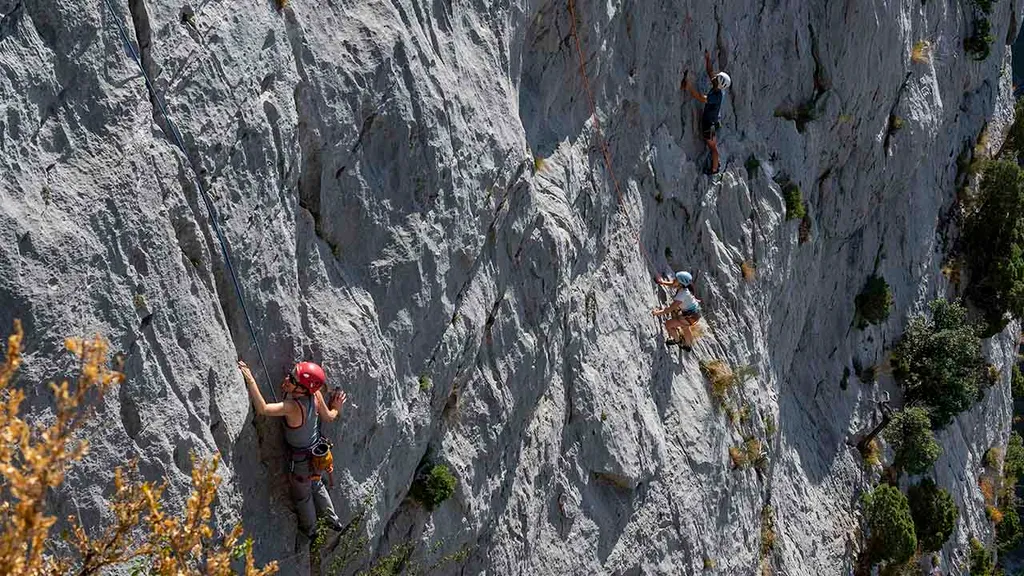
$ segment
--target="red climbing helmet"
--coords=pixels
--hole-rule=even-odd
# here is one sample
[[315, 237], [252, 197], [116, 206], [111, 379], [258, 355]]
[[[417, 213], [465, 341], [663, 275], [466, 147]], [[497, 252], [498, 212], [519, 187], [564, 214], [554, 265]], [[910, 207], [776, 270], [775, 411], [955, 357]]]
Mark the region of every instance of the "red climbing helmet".
[[310, 394], [315, 394], [326, 382], [326, 376], [324, 371], [320, 365], [312, 362], [301, 362], [296, 364], [292, 372], [289, 376], [292, 382], [308, 390]]

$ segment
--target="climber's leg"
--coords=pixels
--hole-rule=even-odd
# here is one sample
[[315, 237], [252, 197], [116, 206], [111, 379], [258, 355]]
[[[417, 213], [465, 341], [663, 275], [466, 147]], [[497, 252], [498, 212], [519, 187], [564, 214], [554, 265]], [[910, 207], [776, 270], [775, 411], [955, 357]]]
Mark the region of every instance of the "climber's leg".
[[342, 526], [336, 513], [328, 491], [322, 480], [312, 481], [312, 495], [317, 513], [321, 516], [325, 518], [329, 527], [336, 531], [340, 531]]
[[683, 320], [677, 318], [672, 318], [667, 320], [665, 326], [669, 339], [667, 343], [672, 344], [678, 343], [682, 337]]
[[681, 322], [682, 326], [682, 336], [685, 348], [692, 347], [694, 339], [692, 330], [692, 326], [700, 320], [701, 316], [699, 311], [685, 313]]
[[711, 158], [711, 166], [706, 168], [706, 172], [712, 175], [717, 173], [719, 169], [719, 155], [717, 147], [717, 139], [714, 124], [709, 124], [702, 119], [701, 124], [701, 133], [704, 141], [710, 152]]
[[298, 517], [299, 531], [311, 538], [315, 537], [316, 512], [312, 492], [312, 483], [310, 479], [309, 460], [294, 461], [289, 477], [290, 492], [295, 505], [296, 513]]
[[716, 174], [719, 170], [719, 154], [717, 146], [717, 137], [713, 134], [711, 139], [706, 141], [706, 143], [711, 152], [711, 165], [710, 170], [711, 174]]

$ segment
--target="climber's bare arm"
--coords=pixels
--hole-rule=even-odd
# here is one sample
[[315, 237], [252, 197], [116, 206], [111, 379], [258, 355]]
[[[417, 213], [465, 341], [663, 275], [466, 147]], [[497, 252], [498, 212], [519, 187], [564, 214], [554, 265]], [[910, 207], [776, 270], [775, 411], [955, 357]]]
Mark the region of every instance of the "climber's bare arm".
[[694, 98], [702, 103], [706, 103], [707, 99], [705, 95], [697, 91], [693, 86], [689, 79], [689, 71], [685, 71], [682, 83], [681, 88], [686, 91]]
[[679, 308], [680, 304], [678, 301], [673, 300], [671, 304], [665, 307], [653, 310], [652, 315], [656, 317], [665, 315], [678, 308]]
[[327, 422], [332, 422], [340, 416], [341, 409], [347, 398], [345, 392], [338, 390], [332, 393], [329, 401], [325, 401], [321, 391], [318, 390], [315, 395], [316, 396], [317, 408], [318, 413], [323, 420]]
[[705, 64], [706, 72], [709, 78], [713, 80], [715, 75], [715, 73], [712, 67], [709, 53], [706, 49], [704, 55], [705, 60]]
[[281, 402], [267, 403], [263, 397], [248, 366], [243, 361], [239, 360], [239, 367], [247, 386], [248, 392], [257, 413], [264, 416], [281, 417], [286, 417], [290, 415], [296, 416], [293, 412], [300, 409], [296, 402]]

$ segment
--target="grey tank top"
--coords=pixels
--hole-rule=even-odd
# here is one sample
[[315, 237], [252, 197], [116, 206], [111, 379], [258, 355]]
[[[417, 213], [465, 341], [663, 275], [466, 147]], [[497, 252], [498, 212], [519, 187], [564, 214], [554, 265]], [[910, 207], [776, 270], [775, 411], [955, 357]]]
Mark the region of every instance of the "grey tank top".
[[316, 411], [316, 404], [314, 396], [295, 397], [290, 400], [297, 402], [303, 411], [303, 418], [302, 422], [298, 427], [292, 428], [285, 422], [285, 431], [284, 433], [286, 441], [291, 448], [300, 450], [310, 448], [318, 440], [319, 434], [319, 417]]

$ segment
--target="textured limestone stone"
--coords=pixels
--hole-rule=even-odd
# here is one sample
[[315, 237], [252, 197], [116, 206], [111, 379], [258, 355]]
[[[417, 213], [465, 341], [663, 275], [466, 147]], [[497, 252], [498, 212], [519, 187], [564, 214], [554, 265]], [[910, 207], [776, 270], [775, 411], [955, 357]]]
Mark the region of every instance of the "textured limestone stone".
[[[369, 497], [371, 543], [378, 552], [411, 538], [444, 553], [471, 546], [462, 574], [689, 574], [713, 558], [721, 574], [753, 573], [759, 564], [762, 509], [771, 503], [779, 541], [767, 561], [787, 574], [845, 574], [854, 560], [857, 498], [870, 482], [848, 440], [871, 423], [875, 402], [896, 387], [883, 370], [876, 385], [858, 382], [857, 369], [881, 364], [909, 315], [952, 289], [940, 273], [959, 156], [988, 124], [991, 144], [1013, 114], [1007, 47], [1022, 13], [1019, 2], [999, 1], [991, 18], [996, 42], [984, 63], [968, 60], [961, 47], [973, 10], [962, 2], [577, 2], [577, 24], [598, 114], [624, 201], [614, 191], [581, 79], [564, 2], [355, 2], [294, 0], [282, 14], [256, 0], [197, 2], [195, 29], [181, 24], [182, 4], [165, 0], [115, 3], [215, 202], [273, 380], [298, 358], [316, 359], [357, 404], [325, 432], [336, 440], [336, 503], [347, 518]], [[102, 403], [102, 419], [88, 432], [95, 448], [54, 501], [95, 522], [114, 466], [136, 456], [146, 477], [170, 476], [172, 500], [185, 494], [190, 452], [226, 455], [220, 521], [245, 523], [261, 559], [281, 558], [285, 574], [299, 571], [276, 423], [253, 419], [234, 360], [257, 360], [206, 213], [187, 168], [102, 3], [0, 0], [0, 326], [20, 316], [30, 332], [25, 382], [72, 370], [59, 351], [64, 335], [99, 332], [128, 357], [126, 384]], [[1008, 331], [988, 344], [1004, 381], [940, 435], [944, 450], [935, 475], [964, 508], [944, 562], [973, 535], [990, 536], [975, 478], [984, 449], [1003, 440], [1010, 422], [1008, 373], [1013, 341]], [[691, 356], [666, 349], [650, 310], [666, 298], [648, 278], [682, 266], [696, 271], [709, 328]], [[704, 48], [733, 77], [720, 134], [725, 173], [717, 185], [704, 176], [698, 105], [677, 89], [684, 67], [700, 72]], [[430, 515], [402, 503], [417, 466], [427, 453], [450, 465], [461, 479], [455, 497]], [[729, 399], [749, 415], [734, 425], [712, 399], [697, 362], [717, 358], [756, 371]], [[894, 313], [882, 326], [853, 330], [853, 300], [876, 263], [895, 293]], [[810, 215], [801, 244], [799, 221], [787, 221], [780, 184], [785, 179], [800, 185]], [[753, 436], [763, 441], [767, 465], [733, 471], [728, 449]], [[911, 62], [911, 49], [921, 39], [935, 47], [928, 62]], [[45, 414], [48, 394], [40, 387], [30, 408]], [[742, 261], [753, 263], [757, 277], [743, 280]], [[888, 131], [893, 115], [903, 118], [902, 130]]]

